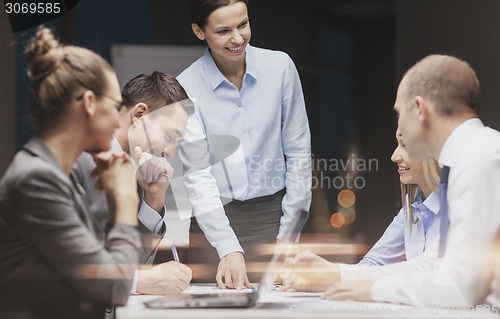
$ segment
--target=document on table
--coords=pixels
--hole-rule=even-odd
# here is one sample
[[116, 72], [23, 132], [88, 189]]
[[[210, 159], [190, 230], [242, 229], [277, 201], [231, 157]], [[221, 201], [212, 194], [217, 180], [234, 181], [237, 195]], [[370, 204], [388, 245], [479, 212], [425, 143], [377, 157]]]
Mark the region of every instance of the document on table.
[[319, 300], [323, 293], [309, 292], [288, 292], [272, 291], [264, 294], [259, 297], [259, 302], [264, 303], [282, 303], [293, 302], [304, 301]]
[[193, 285], [182, 292], [184, 293], [197, 294], [224, 293], [229, 293], [227, 294], [236, 293], [254, 293], [256, 289], [249, 288], [245, 288], [241, 290], [231, 289], [227, 289], [219, 288], [218, 286], [214, 285]]

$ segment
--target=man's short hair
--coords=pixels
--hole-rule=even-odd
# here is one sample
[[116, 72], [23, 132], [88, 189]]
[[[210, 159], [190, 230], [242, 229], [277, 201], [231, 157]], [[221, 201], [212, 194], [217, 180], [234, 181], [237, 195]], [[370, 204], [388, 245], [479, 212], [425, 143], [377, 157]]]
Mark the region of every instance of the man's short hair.
[[[188, 96], [185, 90], [177, 80], [176, 78], [168, 74], [156, 71], [154, 71], [151, 75], [145, 74], [140, 74], [127, 82], [122, 91], [122, 97], [124, 103], [129, 109], [138, 103], [144, 103], [148, 106], [149, 112], [170, 104], [188, 99]], [[188, 115], [194, 114], [194, 106], [190, 103], [182, 103], [183, 106]]]
[[404, 88], [408, 97], [423, 96], [428, 96], [436, 105], [437, 110], [442, 114], [452, 116], [461, 113], [460, 106], [466, 106], [478, 114], [480, 109], [480, 85], [475, 72], [468, 63], [456, 57], [444, 55], [429, 55], [418, 62], [411, 68], [407, 72], [404, 77]]

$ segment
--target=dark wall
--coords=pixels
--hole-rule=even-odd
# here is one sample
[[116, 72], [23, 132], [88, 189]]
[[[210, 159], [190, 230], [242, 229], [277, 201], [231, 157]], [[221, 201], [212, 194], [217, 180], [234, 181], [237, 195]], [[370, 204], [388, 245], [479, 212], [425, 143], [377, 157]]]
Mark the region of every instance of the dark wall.
[[396, 166], [390, 159], [396, 145], [395, 140], [396, 121], [393, 109], [396, 88], [395, 79], [395, 62], [397, 58], [395, 52], [395, 18], [384, 18], [364, 22], [356, 50], [356, 77], [358, 81], [355, 92], [354, 117], [354, 134], [362, 159], [378, 159], [378, 168], [362, 173], [366, 180], [366, 187], [358, 191], [357, 196], [356, 207], [359, 212], [359, 221], [353, 225], [353, 233], [362, 236], [369, 245], [374, 244], [399, 210], [400, 206], [399, 179]]
[[0, 14], [0, 68], [2, 75], [0, 78], [0, 108], [2, 116], [0, 118], [0, 143], [2, 150], [0, 153], [0, 175], [1, 177], [13, 157], [15, 149], [15, 136], [14, 132], [15, 128], [15, 85], [16, 74], [15, 53], [15, 38], [11, 31], [6, 12], [2, 10]]
[[188, 1], [168, 0], [150, 0], [151, 13], [150, 20], [150, 32], [151, 42], [154, 44], [183, 44], [187, 45], [192, 44], [200, 44], [201, 42], [196, 38], [191, 29], [191, 24], [188, 12]]
[[500, 110], [498, 106], [500, 91], [500, 0], [483, 0], [479, 1], [471, 0], [421, 0], [417, 1], [399, 0], [398, 5], [398, 29], [399, 77], [416, 62], [428, 54], [437, 53], [454, 55], [465, 60], [475, 69], [482, 87], [481, 116], [485, 124], [500, 130]]

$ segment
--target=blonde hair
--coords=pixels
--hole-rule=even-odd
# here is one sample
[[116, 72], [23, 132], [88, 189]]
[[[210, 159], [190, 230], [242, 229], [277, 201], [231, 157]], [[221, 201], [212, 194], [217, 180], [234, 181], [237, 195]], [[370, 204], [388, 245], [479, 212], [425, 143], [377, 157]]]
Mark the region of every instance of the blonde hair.
[[65, 46], [58, 41], [50, 29], [41, 26], [35, 36], [27, 46], [25, 50], [25, 56], [28, 66], [28, 75], [30, 79], [29, 102], [30, 114], [36, 129], [40, 133], [62, 120], [67, 110], [68, 103], [75, 98], [78, 89], [91, 89], [97, 96], [106, 90], [107, 82], [105, 72], [114, 71], [107, 61], [97, 54], [85, 48], [74, 46]]
[[[417, 184], [408, 184], [400, 183], [401, 190], [402, 204], [408, 219], [411, 232], [411, 226], [414, 222], [413, 213], [413, 206], [411, 205], [415, 199], [415, 197], [419, 188]], [[422, 163], [423, 167], [423, 171], [424, 177], [425, 182], [431, 191], [436, 192], [439, 190], [440, 176], [440, 168], [438, 164], [433, 158]]]

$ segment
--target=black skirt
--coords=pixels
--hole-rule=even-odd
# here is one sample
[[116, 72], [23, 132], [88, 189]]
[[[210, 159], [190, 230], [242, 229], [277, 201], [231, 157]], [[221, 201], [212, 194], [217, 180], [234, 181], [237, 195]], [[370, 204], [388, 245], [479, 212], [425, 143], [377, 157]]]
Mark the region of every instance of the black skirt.
[[[243, 201], [234, 200], [224, 206], [225, 211], [231, 226], [245, 252], [244, 256], [247, 268], [248, 275], [251, 282], [259, 282], [262, 274], [272, 256], [273, 246], [276, 242], [280, 224], [280, 220], [283, 214], [282, 209], [282, 202], [285, 191], [284, 189], [274, 194]], [[218, 265], [220, 261], [216, 250], [208, 242], [198, 224], [195, 218], [191, 218], [188, 258], [189, 264], [193, 264], [193, 282], [215, 282], [215, 277]]]

